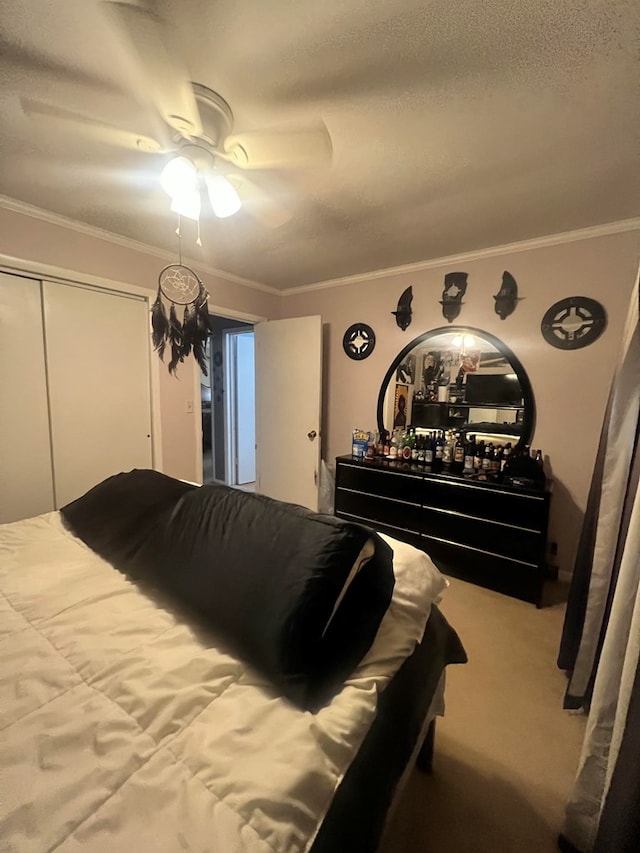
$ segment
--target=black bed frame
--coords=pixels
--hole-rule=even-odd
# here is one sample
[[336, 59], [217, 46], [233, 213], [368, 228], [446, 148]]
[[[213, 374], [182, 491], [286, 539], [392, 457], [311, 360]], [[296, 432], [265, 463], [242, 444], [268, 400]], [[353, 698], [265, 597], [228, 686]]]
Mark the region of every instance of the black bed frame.
[[[459, 638], [437, 607], [433, 605], [423, 639], [381, 695], [377, 716], [360, 749], [339, 787], [326, 817], [311, 848], [311, 853], [374, 853], [381, 839], [387, 814], [393, 800], [397, 785], [424, 731], [424, 722], [445, 667], [451, 663], [465, 663], [467, 658]], [[429, 726], [415, 764], [422, 770], [430, 773], [433, 767], [435, 728], [435, 718]]]

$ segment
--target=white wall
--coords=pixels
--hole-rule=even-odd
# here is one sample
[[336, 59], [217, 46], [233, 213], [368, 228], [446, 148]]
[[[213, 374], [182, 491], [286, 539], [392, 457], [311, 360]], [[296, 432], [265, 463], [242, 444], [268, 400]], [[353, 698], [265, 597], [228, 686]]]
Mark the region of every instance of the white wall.
[[[447, 325], [439, 304], [445, 272], [460, 270], [468, 272], [468, 288], [457, 324], [485, 329], [505, 342], [521, 360], [530, 377], [537, 405], [537, 423], [532, 444], [546, 454], [555, 483], [552, 504], [550, 538], [559, 543], [560, 570], [571, 570], [586, 500], [601, 423], [628, 302], [638, 266], [638, 230], [504, 254], [407, 273], [372, 277], [354, 283], [284, 297], [281, 316], [322, 315], [325, 332], [325, 389], [323, 435], [323, 457], [332, 463], [335, 456], [350, 452], [350, 436], [352, 428], [376, 429], [376, 404], [381, 381], [392, 360], [409, 341], [430, 328]], [[593, 345], [574, 351], [561, 351], [544, 342], [540, 330], [541, 317], [556, 300], [573, 295], [589, 296], [602, 302], [608, 313], [608, 329]], [[372, 326], [376, 334], [376, 347], [370, 357], [358, 363], [344, 355], [341, 338], [350, 324], [360, 321]], [[493, 296], [498, 292], [504, 269], [515, 275], [522, 299], [513, 314], [502, 322], [495, 312]], [[413, 321], [405, 333], [399, 329], [392, 314], [400, 295], [408, 285], [413, 285]]]

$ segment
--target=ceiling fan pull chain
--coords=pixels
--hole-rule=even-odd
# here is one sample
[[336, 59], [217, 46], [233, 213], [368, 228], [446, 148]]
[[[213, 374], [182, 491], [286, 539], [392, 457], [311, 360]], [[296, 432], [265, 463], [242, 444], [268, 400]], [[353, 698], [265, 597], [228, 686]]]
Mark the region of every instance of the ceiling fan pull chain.
[[198, 218], [197, 223], [197, 238], [196, 242], [198, 246], [202, 246], [201, 238], [200, 233], [200, 221]]

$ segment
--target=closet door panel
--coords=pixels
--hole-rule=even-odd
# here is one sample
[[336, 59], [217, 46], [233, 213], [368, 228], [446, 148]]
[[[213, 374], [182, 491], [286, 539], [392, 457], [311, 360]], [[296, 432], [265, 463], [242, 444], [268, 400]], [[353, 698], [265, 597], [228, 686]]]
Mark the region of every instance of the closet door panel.
[[0, 273], [0, 524], [54, 510], [54, 505], [43, 333], [40, 281], [4, 273]]
[[55, 494], [56, 507], [60, 508], [110, 475], [135, 468], [152, 468], [151, 418], [149, 356], [149, 325], [147, 303], [143, 299], [95, 289], [43, 281], [43, 300], [46, 336]]

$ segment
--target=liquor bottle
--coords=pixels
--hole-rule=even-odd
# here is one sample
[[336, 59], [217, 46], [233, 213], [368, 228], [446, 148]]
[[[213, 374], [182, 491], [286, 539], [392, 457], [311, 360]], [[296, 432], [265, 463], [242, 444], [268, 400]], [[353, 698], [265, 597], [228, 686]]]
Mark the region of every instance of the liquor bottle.
[[476, 445], [476, 448], [474, 456], [474, 470], [478, 471], [482, 469], [482, 467], [485, 449], [484, 441], [480, 440]]
[[457, 433], [453, 450], [453, 461], [452, 470], [457, 473], [461, 473], [464, 467], [465, 451], [464, 443], [459, 433]]
[[512, 446], [510, 441], [505, 446], [503, 450], [503, 457], [501, 463], [501, 471], [504, 471], [505, 467], [509, 461], [510, 457], [512, 453]]
[[442, 461], [443, 465], [446, 469], [449, 469], [453, 460], [453, 451], [454, 443], [451, 431], [447, 429], [444, 440]]
[[541, 449], [537, 449], [535, 456], [535, 460], [542, 469], [544, 465], [544, 463], [543, 455]]
[[411, 428], [410, 433], [409, 444], [411, 448], [411, 457], [413, 461], [418, 461], [418, 438], [415, 432], [415, 428]]
[[412, 456], [411, 434], [410, 431], [404, 432], [401, 448], [401, 455], [403, 460], [410, 460]]
[[474, 470], [474, 457], [476, 452], [475, 437], [470, 435], [465, 446], [464, 456], [463, 473], [466, 474], [471, 474]]
[[490, 442], [485, 448], [485, 452], [482, 461], [482, 470], [485, 472], [489, 471], [491, 466], [491, 462], [493, 455], [493, 444]]
[[417, 444], [416, 442], [417, 452], [417, 461], [421, 464], [425, 464], [425, 436], [421, 433], [417, 438]]
[[443, 432], [442, 430], [438, 430], [437, 435], [435, 441], [435, 461], [437, 465], [441, 465], [443, 461], [444, 453], [444, 448], [445, 444]]
[[433, 465], [434, 459], [434, 442], [433, 433], [429, 432], [425, 440], [425, 464], [430, 466]]
[[502, 445], [497, 445], [494, 451], [494, 455], [491, 470], [493, 474], [497, 476], [500, 473], [501, 469], [504, 451]]
[[391, 438], [390, 443], [389, 457], [393, 459], [398, 458], [401, 445], [400, 444], [400, 432], [396, 427], [393, 431]]

